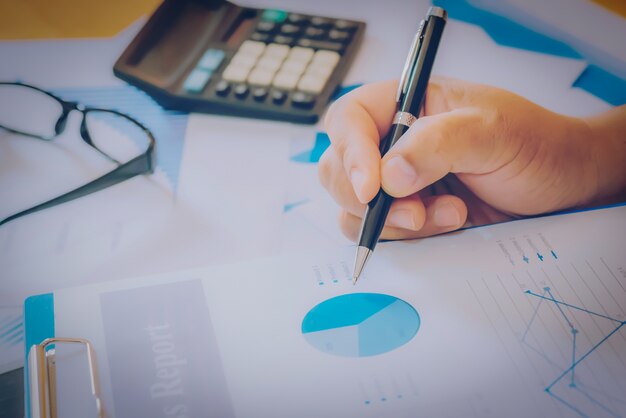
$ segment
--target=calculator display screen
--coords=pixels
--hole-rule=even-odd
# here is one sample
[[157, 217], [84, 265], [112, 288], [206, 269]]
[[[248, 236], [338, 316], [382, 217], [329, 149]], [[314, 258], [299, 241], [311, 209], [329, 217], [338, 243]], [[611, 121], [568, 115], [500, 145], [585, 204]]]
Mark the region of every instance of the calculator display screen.
[[235, 48], [239, 46], [247, 36], [250, 31], [254, 25], [254, 14], [248, 14], [244, 13], [239, 19], [237, 19], [228, 32], [227, 32], [222, 40], [230, 48]]
[[170, 28], [153, 31], [155, 37], [149, 40], [149, 44], [143, 55], [137, 58], [137, 64], [141, 66], [145, 72], [152, 76], [160, 78], [168, 76], [176, 71], [181, 61], [181, 57], [185, 57], [192, 51], [203, 34], [214, 15], [214, 11], [198, 5], [190, 1], [186, 7], [178, 10], [179, 16], [170, 20]]

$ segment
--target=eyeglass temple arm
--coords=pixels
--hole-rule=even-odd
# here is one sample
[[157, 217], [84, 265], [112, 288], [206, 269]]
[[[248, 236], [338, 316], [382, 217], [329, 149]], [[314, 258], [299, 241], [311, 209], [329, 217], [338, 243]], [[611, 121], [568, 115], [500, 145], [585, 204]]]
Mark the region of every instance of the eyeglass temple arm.
[[52, 199], [30, 208], [0, 220], [0, 226], [23, 216], [49, 208], [81, 197], [101, 190], [126, 180], [140, 174], [144, 174], [152, 171], [153, 169], [150, 158], [146, 154], [142, 154], [108, 173], [78, 188]]

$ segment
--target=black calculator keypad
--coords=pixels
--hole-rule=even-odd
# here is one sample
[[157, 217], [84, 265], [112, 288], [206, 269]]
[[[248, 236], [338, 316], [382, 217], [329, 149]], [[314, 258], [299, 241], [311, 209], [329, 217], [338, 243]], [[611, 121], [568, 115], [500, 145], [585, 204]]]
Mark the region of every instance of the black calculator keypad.
[[310, 21], [311, 25], [315, 27], [325, 28], [329, 28], [333, 26], [334, 22], [330, 19], [322, 17], [312, 17]]
[[[205, 89], [216, 98], [232, 101], [245, 105], [255, 103], [275, 107], [289, 105], [295, 109], [306, 110], [315, 107], [341, 60], [342, 56], [355, 34], [358, 24], [354, 22], [275, 11], [265, 11], [256, 23], [252, 32], [247, 40], [243, 41], [237, 50], [219, 53], [214, 48], [210, 48], [183, 84], [183, 90], [190, 94], [205, 94]], [[208, 89], [212, 75], [219, 79]], [[200, 63], [209, 63], [210, 71], [204, 70]], [[215, 71], [219, 65], [222, 72]]]
[[[262, 42], [248, 40], [243, 43], [222, 72], [222, 77], [225, 82], [238, 84], [234, 90], [236, 97], [246, 98], [242, 85], [248, 85], [256, 87], [272, 87], [287, 91], [301, 91], [310, 95], [315, 95], [321, 92], [341, 58], [337, 52], [326, 49], [318, 49], [296, 46], [292, 47], [277, 43], [266, 44]], [[216, 88], [216, 94], [225, 95], [224, 87], [219, 82]], [[304, 103], [309, 100], [299, 100]]]

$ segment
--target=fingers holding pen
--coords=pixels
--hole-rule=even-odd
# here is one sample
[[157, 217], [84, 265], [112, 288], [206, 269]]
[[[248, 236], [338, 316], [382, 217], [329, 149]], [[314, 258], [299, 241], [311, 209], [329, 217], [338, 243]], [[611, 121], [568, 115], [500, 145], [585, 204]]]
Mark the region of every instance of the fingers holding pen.
[[484, 173], [497, 168], [499, 152], [489, 127], [491, 123], [489, 115], [477, 109], [466, 107], [435, 115], [420, 117], [382, 159], [380, 171], [382, 188], [393, 197], [404, 197], [417, 192], [441, 179], [449, 173]]
[[325, 118], [325, 127], [331, 139], [331, 149], [335, 156], [326, 160], [320, 168], [320, 177], [323, 184], [328, 184], [324, 177], [330, 176], [337, 177], [336, 171], [344, 171], [360, 203], [367, 203], [374, 197], [380, 186], [380, 153], [378, 147], [380, 137], [386, 133], [389, 128], [394, 112], [394, 101], [393, 96], [397, 83], [393, 81], [379, 83], [374, 83], [356, 89], [340, 99], [331, 106]]
[[[334, 170], [331, 168], [339, 165], [339, 158], [336, 154], [333, 149], [329, 149], [323, 156], [320, 162], [320, 179], [325, 187], [337, 203], [347, 213], [358, 218], [362, 218], [365, 212], [366, 204], [360, 202], [354, 191], [350, 180], [344, 170]], [[395, 200], [387, 217], [387, 224], [406, 229], [417, 231], [423, 226], [426, 214], [424, 205], [419, 195], [417, 194], [404, 198]]]
[[[464, 201], [453, 195], [437, 195], [424, 197], [423, 199], [408, 198], [396, 199], [393, 204], [381, 235], [381, 239], [390, 240], [420, 238], [445, 233], [459, 229], [466, 223], [468, 211]], [[350, 240], [357, 241], [363, 217], [342, 209], [339, 220], [342, 231]], [[399, 212], [399, 216], [392, 215]]]

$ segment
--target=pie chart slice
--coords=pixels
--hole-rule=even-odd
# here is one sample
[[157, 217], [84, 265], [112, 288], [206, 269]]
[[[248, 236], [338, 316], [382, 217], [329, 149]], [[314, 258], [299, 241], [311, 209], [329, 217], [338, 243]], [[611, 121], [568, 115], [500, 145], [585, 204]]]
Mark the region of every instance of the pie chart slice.
[[302, 333], [308, 343], [319, 350], [333, 355], [353, 357], [363, 357], [376, 355], [391, 351], [405, 344], [415, 336], [420, 326], [420, 319], [416, 310], [406, 302], [393, 296], [375, 293], [354, 293], [335, 297], [322, 302], [311, 309], [304, 318], [302, 324]]

